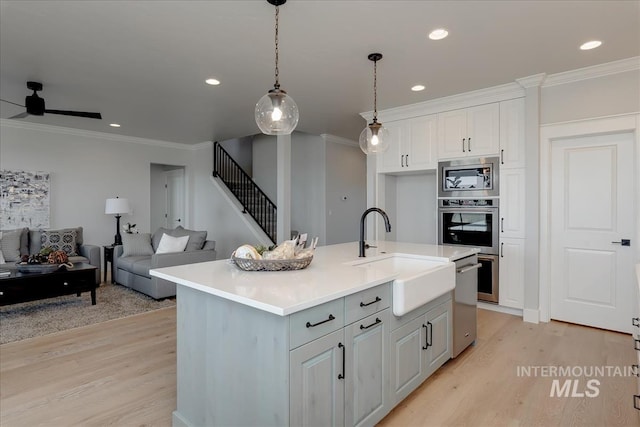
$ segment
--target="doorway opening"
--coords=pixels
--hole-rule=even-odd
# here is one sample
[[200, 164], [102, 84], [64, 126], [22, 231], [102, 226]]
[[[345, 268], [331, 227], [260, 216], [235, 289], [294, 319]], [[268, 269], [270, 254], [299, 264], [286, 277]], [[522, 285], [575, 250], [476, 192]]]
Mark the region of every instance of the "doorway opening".
[[180, 225], [187, 228], [186, 220], [185, 175], [185, 167], [178, 165], [157, 164], [151, 163], [150, 168], [150, 228], [152, 232], [161, 227], [172, 229]]

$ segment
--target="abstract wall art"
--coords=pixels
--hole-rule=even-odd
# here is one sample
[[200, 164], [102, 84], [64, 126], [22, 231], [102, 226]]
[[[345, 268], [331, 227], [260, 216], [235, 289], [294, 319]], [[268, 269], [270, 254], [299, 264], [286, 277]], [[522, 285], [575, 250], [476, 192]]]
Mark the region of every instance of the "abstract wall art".
[[0, 229], [11, 229], [25, 227], [36, 229], [49, 229], [50, 209], [50, 174], [46, 172], [35, 172], [0, 170]]

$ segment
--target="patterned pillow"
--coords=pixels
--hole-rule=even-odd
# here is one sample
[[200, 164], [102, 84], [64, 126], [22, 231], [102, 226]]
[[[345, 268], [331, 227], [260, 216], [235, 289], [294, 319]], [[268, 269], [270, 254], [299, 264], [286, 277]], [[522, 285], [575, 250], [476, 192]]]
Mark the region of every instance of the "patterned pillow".
[[154, 253], [151, 243], [151, 237], [149, 233], [131, 234], [126, 233], [122, 235], [123, 247], [122, 257], [133, 256], [138, 256], [153, 255]]
[[55, 251], [60, 250], [64, 251], [69, 256], [77, 256], [77, 240], [76, 242], [77, 232], [75, 229], [42, 231], [41, 238], [41, 247], [44, 248], [49, 247]]

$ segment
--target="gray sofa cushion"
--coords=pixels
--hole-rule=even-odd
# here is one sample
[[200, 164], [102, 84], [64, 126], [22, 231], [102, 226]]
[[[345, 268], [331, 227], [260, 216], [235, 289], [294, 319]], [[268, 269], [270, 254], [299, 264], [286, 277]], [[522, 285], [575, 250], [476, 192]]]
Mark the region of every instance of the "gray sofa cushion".
[[139, 234], [126, 234], [122, 235], [123, 245], [123, 257], [149, 255], [147, 256], [153, 255], [154, 251], [151, 245], [151, 237], [149, 233], [143, 233]]
[[178, 237], [189, 236], [189, 240], [185, 249], [186, 252], [202, 249], [207, 237], [207, 231], [198, 231], [186, 229], [181, 226], [179, 226], [173, 230], [161, 227], [153, 234], [152, 241], [152, 245], [154, 252], [156, 251], [163, 234], [167, 234], [173, 237]]
[[21, 256], [22, 236], [27, 234], [27, 228], [22, 229], [8, 230], [2, 232], [2, 238], [0, 241], [0, 249], [2, 250], [3, 256], [6, 262], [14, 262], [19, 261]]
[[151, 258], [147, 258], [145, 259], [141, 259], [133, 263], [133, 267], [132, 272], [137, 275], [142, 276], [149, 278], [151, 277], [149, 272], [151, 263]]

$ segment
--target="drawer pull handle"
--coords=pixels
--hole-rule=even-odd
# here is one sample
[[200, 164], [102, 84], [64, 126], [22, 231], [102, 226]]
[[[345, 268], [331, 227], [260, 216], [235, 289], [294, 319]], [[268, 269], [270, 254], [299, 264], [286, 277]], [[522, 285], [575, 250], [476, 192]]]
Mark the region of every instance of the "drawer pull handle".
[[636, 327], [640, 327], [640, 317], [635, 317], [637, 318], [632, 318], [632, 325]]
[[371, 302], [367, 303], [360, 302], [360, 307], [365, 307], [376, 303], [381, 301], [381, 298], [377, 296], [376, 296], [375, 300]]
[[319, 322], [314, 324], [312, 324], [309, 322], [306, 323], [306, 327], [309, 328], [317, 326], [333, 320], [336, 318], [331, 314], [330, 313], [328, 319]]
[[636, 339], [634, 339], [634, 348], [636, 351], [640, 351], [640, 340]]
[[635, 409], [640, 410], [640, 395], [634, 395], [634, 404], [633, 404]]
[[640, 377], [640, 365], [636, 364], [632, 364], [634, 365], [631, 365], [632, 370], [632, 374], [636, 376], [636, 377]]
[[342, 373], [338, 375], [338, 379], [344, 379], [345, 377], [345, 364], [346, 354], [346, 350], [345, 346], [341, 343], [339, 343], [337, 347], [342, 348], [342, 356], [343, 354], [342, 363]]
[[361, 325], [360, 324], [360, 329], [363, 330], [368, 329], [382, 322], [379, 318], [376, 318], [375, 322], [367, 326]]

